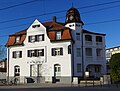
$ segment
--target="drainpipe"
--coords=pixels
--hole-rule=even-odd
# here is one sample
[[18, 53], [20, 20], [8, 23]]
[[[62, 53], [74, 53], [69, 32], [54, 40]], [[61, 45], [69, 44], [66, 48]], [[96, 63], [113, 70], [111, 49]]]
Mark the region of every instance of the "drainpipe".
[[8, 74], [8, 75], [7, 79], [9, 83], [9, 52], [10, 54], [9, 49], [8, 47], [8, 61], [7, 59], [8, 63], [7, 61], [8, 65], [7, 63], [8, 68], [7, 66], [8, 70], [7, 68]]
[[85, 75], [84, 68], [84, 58], [83, 45], [83, 29], [81, 32], [81, 38], [82, 36], [81, 40], [82, 44], [81, 43], [82, 47], [81, 45], [82, 53], [82, 73], [83, 79]]
[[71, 60], [72, 66], [72, 80], [73, 82], [74, 70], [74, 47], [73, 46], [74, 42], [72, 40], [71, 47], [72, 49], [71, 54], [72, 62]]

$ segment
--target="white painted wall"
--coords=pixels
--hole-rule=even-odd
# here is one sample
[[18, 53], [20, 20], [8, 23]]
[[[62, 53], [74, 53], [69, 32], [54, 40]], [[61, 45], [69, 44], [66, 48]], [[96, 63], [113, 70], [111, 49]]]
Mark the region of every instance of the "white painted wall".
[[[27, 50], [34, 49], [39, 49], [44, 48], [45, 50], [45, 54], [43, 58], [44, 62], [42, 63], [43, 67], [41, 68], [46, 69], [42, 72], [42, 76], [52, 76], [50, 77], [54, 76], [54, 64], [60, 64], [61, 66], [61, 76], [70, 76], [72, 75], [71, 70], [71, 54], [68, 54], [68, 45], [72, 44], [71, 43], [71, 41], [57, 42], [57, 43], [55, 42], [51, 43], [50, 40], [47, 35], [46, 28], [37, 20], [35, 20], [33, 24], [28, 28], [27, 33], [27, 34], [26, 38], [24, 42], [24, 46], [15, 46], [9, 47], [10, 51], [9, 58], [9, 76], [14, 76], [14, 67], [15, 65], [19, 65], [20, 67], [20, 76], [30, 76], [30, 65], [33, 64], [33, 61], [40, 61], [40, 59], [35, 57], [30, 57], [32, 58], [27, 57]], [[45, 41], [30, 43], [28, 41], [28, 36], [33, 35], [38, 35], [40, 34], [45, 34]], [[51, 56], [51, 48], [58, 48], [61, 47], [63, 48], [63, 55], [61, 56]], [[12, 58], [12, 52], [15, 51], [22, 51], [22, 58], [15, 58], [17, 59]], [[36, 28], [31, 28], [33, 27], [31, 26], [35, 24], [40, 24], [40, 27]], [[46, 80], [48, 80], [47, 78]]]

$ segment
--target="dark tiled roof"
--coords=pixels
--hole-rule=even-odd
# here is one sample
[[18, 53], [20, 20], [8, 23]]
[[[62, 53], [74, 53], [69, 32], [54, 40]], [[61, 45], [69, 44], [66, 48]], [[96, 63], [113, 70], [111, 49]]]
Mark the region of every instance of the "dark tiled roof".
[[100, 35], [106, 36], [106, 34], [99, 33], [91, 32], [87, 30], [84, 30], [83, 28], [83, 33], [87, 33], [91, 34]]

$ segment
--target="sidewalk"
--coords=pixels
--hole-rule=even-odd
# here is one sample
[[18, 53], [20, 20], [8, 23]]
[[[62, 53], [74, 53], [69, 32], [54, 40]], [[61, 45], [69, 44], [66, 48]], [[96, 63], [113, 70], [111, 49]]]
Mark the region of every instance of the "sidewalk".
[[51, 88], [55, 87], [53, 88], [62, 87], [74, 87], [85, 88], [101, 88], [99, 89], [108, 88], [113, 88], [111, 89], [115, 88], [119, 88], [120, 90], [120, 85], [117, 87], [116, 85], [112, 85], [108, 86], [110, 85], [99, 86], [101, 85], [97, 86], [95, 85], [94, 87], [91, 85], [87, 85], [86, 87], [84, 83], [84, 85], [76, 84], [62, 84], [54, 83], [56, 84], [48, 83], [28, 83], [30, 84], [25, 84], [11, 85], [13, 86], [7, 85], [0, 85], [0, 89], [4, 89], [17, 88]]

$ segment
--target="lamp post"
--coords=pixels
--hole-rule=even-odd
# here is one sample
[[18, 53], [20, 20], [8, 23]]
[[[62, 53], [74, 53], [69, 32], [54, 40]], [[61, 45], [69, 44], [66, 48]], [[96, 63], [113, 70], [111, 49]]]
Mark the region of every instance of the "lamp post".
[[89, 71], [86, 71], [85, 74], [86, 85], [87, 87], [87, 78], [89, 78]]

